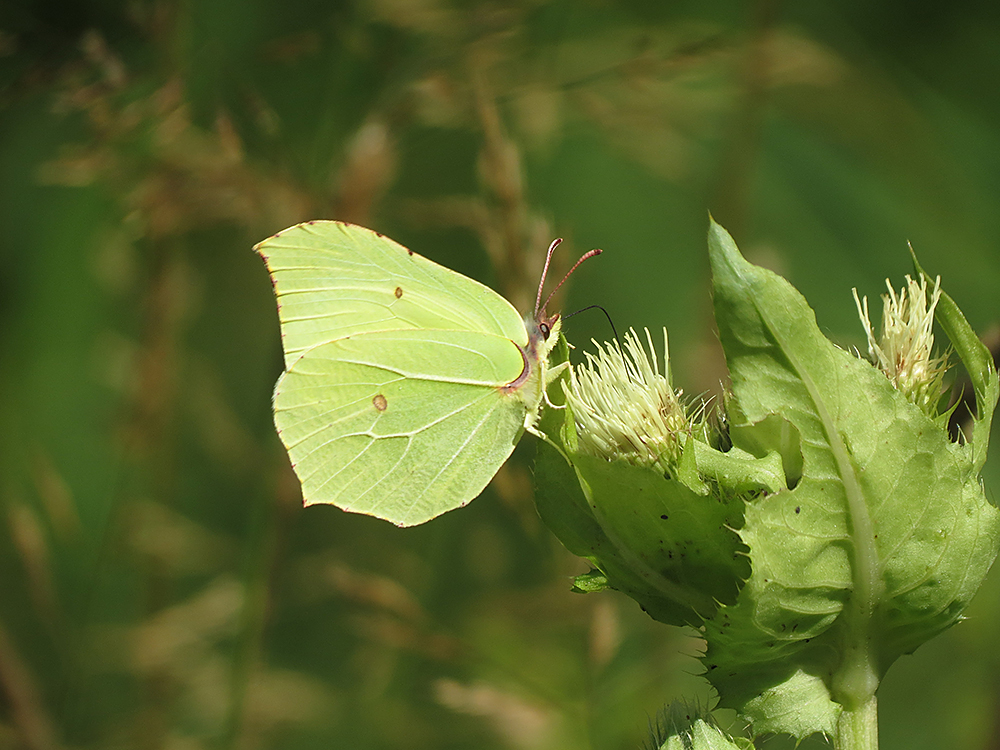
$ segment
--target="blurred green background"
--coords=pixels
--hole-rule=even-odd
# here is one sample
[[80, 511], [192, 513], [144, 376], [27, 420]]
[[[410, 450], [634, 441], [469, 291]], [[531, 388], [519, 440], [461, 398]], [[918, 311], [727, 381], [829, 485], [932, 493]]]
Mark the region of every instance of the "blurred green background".
[[[529, 438], [479, 501], [423, 527], [405, 530], [329, 507], [300, 508], [299, 489], [271, 425], [270, 391], [282, 365], [276, 314], [267, 274], [251, 245], [298, 220], [334, 218], [365, 224], [448, 266], [489, 283], [525, 309], [545, 247], [554, 235], [567, 238], [561, 266], [595, 245], [607, 252], [577, 273], [561, 307], [605, 306], [619, 329], [669, 326], [675, 382], [689, 393], [717, 393], [725, 372], [712, 325], [705, 242], [708, 210], [733, 233], [748, 258], [785, 274], [812, 302], [822, 328], [842, 347], [865, 345], [850, 289], [875, 297], [909, 270], [907, 240], [984, 335], [1000, 320], [1000, 6], [993, 2], [804, 1], [364, 0], [342, 3], [313, 0], [4, 0], [0, 16], [0, 748], [310, 749], [315, 748], [637, 748], [659, 707], [680, 695], [708, 700], [692, 633], [657, 625], [624, 596], [570, 594], [570, 577], [586, 569], [542, 527], [532, 507]], [[963, 623], [894, 666], [879, 692], [883, 748], [1000, 748], [1000, 575], [992, 575]], [[603, 315], [588, 312], [566, 324], [576, 346], [611, 337]], [[1000, 461], [994, 456], [984, 477], [991, 499], [1000, 489]]]

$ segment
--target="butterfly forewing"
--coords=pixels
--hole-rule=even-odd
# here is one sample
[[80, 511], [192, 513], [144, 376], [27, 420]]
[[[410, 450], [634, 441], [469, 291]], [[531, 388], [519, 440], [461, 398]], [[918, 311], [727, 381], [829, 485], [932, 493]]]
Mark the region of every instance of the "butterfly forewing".
[[338, 222], [318, 221], [296, 225], [260, 243], [256, 249], [266, 259], [278, 300], [287, 370], [309, 348], [356, 333], [403, 329], [472, 331], [497, 335], [525, 346], [528, 340], [520, 315], [508, 302], [484, 285], [439, 265], [370, 230]]
[[468, 502], [484, 488], [512, 451], [522, 430], [527, 407], [519, 395], [504, 393], [502, 386], [518, 377], [524, 364], [520, 351], [505, 337], [473, 332], [404, 330], [351, 335], [311, 348], [280, 378], [275, 394], [275, 421], [303, 486], [306, 503], [328, 502], [344, 509], [384, 518], [400, 525], [415, 525]]

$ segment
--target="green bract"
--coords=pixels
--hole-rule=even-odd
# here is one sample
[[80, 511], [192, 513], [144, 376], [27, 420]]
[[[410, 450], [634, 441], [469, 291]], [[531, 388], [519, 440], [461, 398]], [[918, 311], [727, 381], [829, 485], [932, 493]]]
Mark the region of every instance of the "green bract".
[[606, 585], [631, 595], [657, 620], [699, 627], [708, 645], [702, 661], [723, 705], [737, 708], [759, 732], [784, 732], [800, 738], [815, 732], [844, 736], [874, 704], [874, 691], [891, 663], [957, 621], [994, 560], [1000, 538], [1000, 514], [985, 498], [979, 478], [999, 385], [990, 357], [950, 298], [941, 292], [935, 315], [972, 378], [979, 410], [968, 443], [951, 442], [936, 406], [941, 368], [927, 370], [938, 381], [922, 389], [911, 380], [899, 391], [883, 371], [824, 338], [805, 299], [784, 279], [743, 259], [730, 236], [713, 221], [709, 236], [716, 319], [732, 381], [726, 411], [731, 447], [695, 428], [676, 436], [683, 449], [668, 465], [640, 466], [613, 453], [602, 458], [580, 450], [582, 425], [570, 409], [547, 415], [542, 427], [558, 447], [541, 446], [537, 469], [539, 513], [569, 549], [591, 561], [596, 570], [577, 584], [584, 591]]

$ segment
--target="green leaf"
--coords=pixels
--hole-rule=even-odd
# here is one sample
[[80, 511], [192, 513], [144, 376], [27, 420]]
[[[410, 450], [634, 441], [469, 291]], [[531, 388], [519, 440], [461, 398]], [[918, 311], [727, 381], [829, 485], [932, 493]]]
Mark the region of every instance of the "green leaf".
[[[755, 455], [775, 450], [786, 457], [785, 470], [791, 477], [789, 431], [774, 428], [786, 419], [801, 449], [801, 476], [793, 487], [749, 501], [741, 533], [754, 568], [735, 605], [723, 607], [704, 629], [708, 645], [703, 661], [723, 704], [737, 708], [759, 728], [801, 737], [816, 731], [829, 732], [840, 711], [866, 705], [891, 662], [957, 621], [995, 558], [1000, 537], [1000, 514], [985, 498], [978, 479], [977, 459], [949, 441], [947, 433], [898, 392], [881, 372], [826, 340], [804, 298], [785, 279], [745, 261], [727, 232], [712, 221], [709, 236], [716, 317], [731, 376], [734, 414], [742, 421], [732, 432], [734, 444]], [[994, 387], [983, 377], [984, 393]]]
[[[740, 585], [749, 573], [749, 564], [743, 554], [746, 550], [735, 530], [742, 526], [741, 501], [697, 494], [679, 481], [664, 477], [660, 472], [621, 461], [610, 462], [592, 456], [574, 455], [573, 461], [589, 492], [587, 499], [593, 516], [621, 559], [659, 603], [654, 610], [670, 612], [668, 622], [698, 625], [704, 617], [711, 617], [720, 603], [734, 603]], [[652, 612], [647, 593], [641, 603]]]
[[[543, 521], [569, 551], [586, 559], [599, 570], [604, 581], [600, 588], [613, 588], [633, 597], [652, 618], [671, 624], [686, 624], [696, 615], [689, 609], [682, 609], [664, 597], [654, 582], [649, 581], [648, 566], [633, 567], [634, 553], [627, 548], [620, 547], [606, 532], [594, 515], [586, 494], [586, 485], [561, 451], [548, 442], [539, 441], [535, 460], [536, 508]], [[588, 591], [601, 582], [600, 577], [592, 575], [575, 581], [574, 590]], [[710, 602], [702, 596], [704, 606], [710, 606]]]
[[572, 455], [572, 464], [554, 447], [540, 443], [536, 460], [536, 506], [544, 522], [570, 551], [591, 561], [606, 577], [608, 585], [634, 598], [653, 618], [669, 624], [698, 625], [713, 614], [721, 602], [734, 602], [740, 585], [750, 571], [745, 548], [734, 529], [741, 525], [739, 500], [699, 495], [680, 482], [665, 478], [661, 473], [622, 461], [609, 462], [589, 455]]
[[698, 440], [691, 438], [689, 444], [691, 450], [684, 453], [691, 456], [691, 463], [700, 481], [710, 480], [723, 490], [731, 494], [744, 494], [759, 491], [776, 492], [786, 487], [786, 479], [781, 452], [774, 450], [765, 451], [763, 455], [756, 456], [738, 447], [732, 447], [728, 452], [721, 452]]
[[587, 573], [575, 577], [572, 589], [571, 590], [576, 593], [594, 593], [608, 589], [610, 586], [606, 575], [598, 570], [592, 570]]
[[[975, 333], [953, 299], [942, 291], [936, 310], [936, 319], [941, 325], [970, 377], [976, 397], [976, 411], [970, 443], [974, 454], [973, 469], [978, 475], [985, 463], [993, 415], [1000, 393], [1000, 383], [991, 353]], [[920, 265], [911, 246], [911, 256], [916, 272], [925, 278], [929, 284], [935, 283]]]

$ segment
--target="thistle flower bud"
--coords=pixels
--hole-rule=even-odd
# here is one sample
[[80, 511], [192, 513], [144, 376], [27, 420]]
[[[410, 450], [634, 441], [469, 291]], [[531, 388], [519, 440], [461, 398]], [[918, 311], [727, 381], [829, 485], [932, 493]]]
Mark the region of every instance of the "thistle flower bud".
[[874, 364], [885, 373], [895, 387], [929, 416], [937, 416], [938, 404], [944, 388], [943, 382], [947, 367], [947, 356], [935, 357], [933, 351], [934, 339], [933, 330], [934, 312], [941, 295], [939, 276], [936, 280], [929, 296], [926, 279], [915, 281], [907, 274], [906, 285], [897, 293], [887, 279], [888, 294], [882, 296], [883, 308], [881, 335], [876, 337], [869, 315], [867, 296], [859, 300], [857, 289], [852, 290], [867, 335], [869, 354]]
[[614, 460], [625, 460], [631, 463], [668, 472], [679, 460], [683, 445], [681, 437], [690, 431], [692, 420], [680, 400], [682, 393], [670, 385], [667, 334], [664, 328], [664, 368], [661, 374], [649, 330], [645, 330], [648, 355], [635, 331], [630, 329], [625, 335], [624, 348], [617, 341], [597, 346], [597, 354], [585, 353], [587, 362], [572, 369], [566, 395], [576, 424], [580, 453]]

